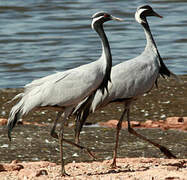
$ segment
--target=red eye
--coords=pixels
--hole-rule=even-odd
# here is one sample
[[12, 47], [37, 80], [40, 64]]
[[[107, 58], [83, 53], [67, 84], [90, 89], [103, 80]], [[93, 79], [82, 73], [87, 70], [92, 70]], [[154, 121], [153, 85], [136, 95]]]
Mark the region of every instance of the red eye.
[[111, 16], [107, 14], [104, 14], [105, 19], [106, 18]]

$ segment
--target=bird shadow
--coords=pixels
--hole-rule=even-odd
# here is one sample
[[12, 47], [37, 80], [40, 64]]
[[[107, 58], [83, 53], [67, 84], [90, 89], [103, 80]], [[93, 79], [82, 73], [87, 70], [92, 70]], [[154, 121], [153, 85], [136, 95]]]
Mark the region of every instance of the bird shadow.
[[118, 169], [110, 169], [106, 172], [102, 172], [94, 173], [96, 172], [92, 173], [87, 173], [88, 176], [101, 175], [113, 174], [124, 173], [133, 172], [131, 173], [139, 171], [145, 171], [149, 169], [149, 167], [145, 167], [138, 169], [135, 170], [131, 168], [127, 165], [127, 167], [124, 167], [129, 169], [119, 169], [119, 166]]
[[175, 163], [169, 163], [162, 165], [165, 166], [172, 166], [180, 168], [187, 168], [187, 161], [185, 160], [180, 161]]

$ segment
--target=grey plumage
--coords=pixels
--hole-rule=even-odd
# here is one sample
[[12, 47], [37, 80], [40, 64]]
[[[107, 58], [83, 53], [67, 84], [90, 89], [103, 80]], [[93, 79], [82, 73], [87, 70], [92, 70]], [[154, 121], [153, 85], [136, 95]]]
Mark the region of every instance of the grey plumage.
[[[59, 72], [39, 79], [33, 81], [25, 86], [24, 91], [25, 92], [18, 94], [13, 100], [20, 97], [20, 101], [11, 109], [8, 121], [8, 136], [11, 140], [11, 132], [15, 125], [17, 121], [21, 116], [25, 115], [33, 109], [42, 108], [51, 108], [55, 109], [59, 111], [56, 121], [57, 121], [63, 111], [63, 120], [61, 124], [61, 131], [59, 136], [60, 140], [60, 148], [62, 147], [64, 122], [65, 122], [67, 118], [72, 112], [75, 106], [85, 98], [91, 95], [99, 88], [103, 93], [106, 88], [110, 79], [110, 75], [112, 62], [112, 58], [108, 41], [103, 29], [103, 23], [110, 20], [122, 20], [104, 12], [100, 12], [92, 15], [92, 28], [97, 32], [101, 39], [102, 45], [102, 55], [98, 60], [88, 64], [72, 69], [63, 72]], [[62, 149], [60, 149], [61, 153], [62, 167], [62, 174], [65, 174], [63, 158], [62, 153]]]
[[[97, 91], [90, 106], [85, 109], [81, 107], [85, 100], [78, 105], [76, 109], [79, 115], [76, 119], [75, 138], [76, 142], [79, 142], [79, 135], [83, 125], [85, 122], [89, 114], [100, 108], [105, 106], [110, 103], [119, 102], [124, 104], [124, 110], [122, 115], [119, 121], [117, 129], [117, 137], [116, 141], [115, 154], [113, 160], [112, 166], [116, 166], [116, 160], [117, 148], [119, 132], [121, 128], [121, 123], [126, 112], [129, 126], [128, 128], [129, 132], [130, 132], [145, 140], [150, 141], [141, 136], [134, 132], [130, 126], [129, 113], [130, 115], [130, 107], [131, 103], [145, 93], [150, 91], [153, 87], [155, 82], [157, 85], [157, 80], [161, 74], [162, 77], [168, 77], [172, 76], [178, 80], [179, 80], [177, 76], [170, 71], [165, 65], [159, 53], [155, 42], [152, 36], [146, 17], [149, 16], [157, 16], [161, 18], [150, 6], [146, 5], [138, 8], [135, 15], [136, 21], [142, 25], [145, 32], [147, 43], [145, 48], [141, 55], [133, 59], [128, 60], [113, 67], [111, 73], [111, 79], [112, 83], [111, 87], [108, 87], [108, 94], [105, 90], [104, 96], [100, 91]], [[169, 157], [174, 157], [166, 148], [155, 143], [151, 142], [154, 145], [159, 148], [162, 152], [164, 151], [165, 155]]]

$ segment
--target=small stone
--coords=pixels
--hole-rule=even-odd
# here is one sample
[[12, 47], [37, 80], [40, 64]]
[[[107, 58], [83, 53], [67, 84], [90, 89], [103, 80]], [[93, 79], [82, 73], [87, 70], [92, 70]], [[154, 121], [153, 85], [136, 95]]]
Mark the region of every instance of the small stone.
[[19, 171], [24, 168], [23, 165], [19, 164], [18, 164], [12, 167], [13, 172], [14, 171]]
[[152, 128], [158, 128], [159, 126], [159, 124], [154, 124], [153, 123]]
[[38, 177], [42, 175], [48, 175], [48, 172], [44, 169], [39, 170], [36, 174], [36, 177]]
[[167, 169], [169, 171], [177, 171], [179, 168], [180, 167], [174, 166], [168, 166]]
[[17, 164], [18, 162], [18, 160], [14, 160], [10, 163], [13, 164]]
[[5, 171], [4, 167], [1, 163], [0, 166], [0, 172]]
[[167, 123], [170, 124], [177, 125], [178, 124], [182, 124], [186, 122], [187, 122], [187, 117], [168, 117], [166, 120]]
[[145, 123], [146, 126], [151, 126], [153, 122], [152, 120], [146, 120]]
[[187, 131], [187, 122], [185, 123], [184, 123], [181, 129], [185, 131]]
[[24, 169], [24, 166], [20, 164], [5, 164], [3, 167], [5, 171], [21, 171], [19, 170]]
[[131, 127], [135, 127], [140, 126], [140, 122], [138, 121], [132, 121], [129, 123], [133, 126]]
[[2, 125], [2, 126], [7, 124], [7, 121], [9, 120], [2, 118], [0, 118], [0, 125]]

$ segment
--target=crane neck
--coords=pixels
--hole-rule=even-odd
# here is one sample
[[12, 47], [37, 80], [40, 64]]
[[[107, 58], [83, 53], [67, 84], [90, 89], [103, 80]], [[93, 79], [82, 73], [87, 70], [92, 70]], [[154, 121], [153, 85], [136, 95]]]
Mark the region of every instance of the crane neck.
[[144, 20], [147, 22], [143, 23], [142, 24], [146, 37], [147, 43], [145, 49], [145, 50], [149, 49], [148, 50], [150, 49], [154, 51], [156, 53], [158, 53], [157, 47], [152, 35], [149, 25], [147, 21], [148, 20]]
[[106, 62], [110, 64], [111, 62], [112, 64], [112, 59], [110, 47], [108, 40], [105, 33], [102, 25], [100, 25], [97, 29], [96, 31], [100, 37], [101, 38], [102, 48], [102, 55], [101, 57], [105, 59]]
[[[171, 74], [171, 73], [164, 63], [159, 53], [155, 42], [151, 33], [151, 31], [148, 24], [147, 20], [146, 19], [146, 23], [142, 23], [142, 25], [144, 29], [147, 41], [147, 46], [146, 44], [145, 50], [149, 50], [151, 49], [158, 57], [159, 62], [160, 66], [159, 73], [160, 74], [164, 77], [165, 77], [165, 75], [169, 77]], [[157, 80], [155, 83], [157, 84]]]
[[111, 81], [110, 77], [112, 64], [112, 57], [109, 43], [103, 28], [103, 25], [101, 24], [99, 25], [95, 28], [95, 29], [101, 39], [102, 47], [102, 54], [100, 60], [104, 61], [105, 66], [105, 70], [104, 74], [105, 73], [103, 81], [100, 86], [99, 89], [103, 90], [102, 91], [102, 93], [104, 93], [104, 89], [106, 89], [107, 91], [108, 81]]

